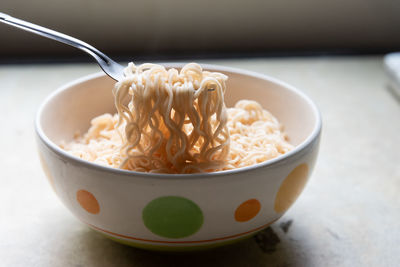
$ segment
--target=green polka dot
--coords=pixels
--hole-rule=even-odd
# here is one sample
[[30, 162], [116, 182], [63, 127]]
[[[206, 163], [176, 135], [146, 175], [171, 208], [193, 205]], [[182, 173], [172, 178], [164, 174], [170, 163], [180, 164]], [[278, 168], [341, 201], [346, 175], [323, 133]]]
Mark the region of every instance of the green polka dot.
[[173, 196], [166, 196], [164, 197], [160, 197], [151, 201], [143, 210], [142, 214], [143, 222], [148, 229], [155, 234], [163, 237], [172, 238], [181, 238], [189, 236], [197, 232], [203, 224], [203, 215], [201, 209], [192, 201], [183, 197]]

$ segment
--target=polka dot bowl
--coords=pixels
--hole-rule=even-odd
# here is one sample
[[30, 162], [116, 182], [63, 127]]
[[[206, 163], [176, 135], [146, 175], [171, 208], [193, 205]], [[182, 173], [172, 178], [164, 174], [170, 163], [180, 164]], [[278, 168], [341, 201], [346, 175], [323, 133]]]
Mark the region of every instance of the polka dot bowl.
[[[242, 70], [204, 64], [204, 69], [226, 73], [229, 77], [226, 98], [227, 106], [231, 106], [240, 99], [253, 99], [259, 102], [280, 120], [289, 136], [290, 142], [296, 146], [294, 150], [278, 158], [249, 167], [215, 173], [183, 175], [151, 174], [127, 171], [100, 166], [71, 156], [58, 146], [61, 142], [71, 140], [77, 130], [83, 133], [88, 129], [90, 120], [94, 117], [107, 112], [114, 113], [112, 90], [114, 81], [101, 73], [96, 74], [71, 82], [56, 91], [46, 99], [40, 108], [35, 122], [40, 159], [45, 173], [52, 188], [63, 203], [77, 218], [93, 229], [118, 242], [146, 249], [179, 251], [214, 247], [230, 243], [248, 237], [265, 228], [280, 218], [295, 201], [302, 191], [313, 168], [317, 156], [321, 125], [320, 115], [314, 103], [300, 91], [289, 85], [267, 76]], [[180, 67], [180, 64], [166, 64], [167, 67]]]

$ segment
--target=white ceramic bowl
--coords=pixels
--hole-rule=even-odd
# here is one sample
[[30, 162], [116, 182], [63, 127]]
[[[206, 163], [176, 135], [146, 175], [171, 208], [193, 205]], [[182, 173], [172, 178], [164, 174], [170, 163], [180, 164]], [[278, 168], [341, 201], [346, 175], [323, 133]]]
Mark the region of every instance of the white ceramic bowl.
[[[58, 146], [62, 141], [70, 141], [77, 130], [83, 133], [87, 130], [91, 119], [106, 112], [114, 113], [112, 90], [114, 81], [101, 73], [88, 76], [63, 86], [48, 97], [40, 107], [36, 120], [36, 130], [40, 156], [43, 168], [54, 191], [67, 208], [79, 219], [95, 230], [119, 242], [142, 248], [162, 250], [183, 250], [205, 248], [217, 246], [248, 237], [265, 228], [281, 217], [295, 201], [302, 191], [313, 168], [317, 156], [321, 125], [320, 115], [314, 103], [300, 91], [287, 84], [267, 76], [242, 70], [210, 65], [202, 65], [205, 69], [224, 73], [230, 77], [227, 83], [226, 103], [228, 107], [241, 99], [249, 99], [256, 100], [277, 117], [284, 126], [292, 144], [296, 146], [294, 150], [278, 158], [256, 165], [239, 169], [213, 173], [184, 175], [154, 174], [127, 171], [100, 166], [71, 156]], [[164, 64], [168, 67], [180, 67], [180, 64]]]

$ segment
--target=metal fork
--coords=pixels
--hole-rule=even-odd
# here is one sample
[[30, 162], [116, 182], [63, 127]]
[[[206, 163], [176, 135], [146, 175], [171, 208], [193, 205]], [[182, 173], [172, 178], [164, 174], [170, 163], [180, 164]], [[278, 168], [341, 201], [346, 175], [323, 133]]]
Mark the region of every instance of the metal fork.
[[121, 65], [114, 61], [103, 53], [92, 46], [80, 40], [62, 33], [28, 22], [20, 19], [15, 18], [11, 16], [0, 12], [0, 22], [2, 22], [10, 25], [33, 33], [55, 40], [69, 45], [77, 48], [87, 53], [95, 59], [101, 68], [108, 76], [117, 81], [121, 80], [124, 77], [123, 72], [124, 66]]

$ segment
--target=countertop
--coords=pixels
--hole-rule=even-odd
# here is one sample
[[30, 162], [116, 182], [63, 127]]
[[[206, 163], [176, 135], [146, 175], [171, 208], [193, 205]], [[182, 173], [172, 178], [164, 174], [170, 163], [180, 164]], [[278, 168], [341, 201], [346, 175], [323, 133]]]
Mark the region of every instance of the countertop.
[[320, 108], [323, 119], [323, 129], [319, 156], [315, 169], [307, 186], [300, 198], [281, 219], [255, 237], [233, 245], [203, 252], [179, 254], [155, 253], [129, 247], [116, 243], [93, 231], [76, 219], [61, 203], [48, 185], [40, 166], [36, 147], [33, 123], [36, 110], [45, 97], [57, 88], [67, 82], [87, 74], [100, 71], [96, 64], [0, 65], [0, 103], [1, 121], [0, 158], [2, 172], [0, 179], [0, 266], [8, 266], [184, 266], [399, 266], [400, 256], [400, 98], [386, 87], [386, 79], [380, 55], [359, 57], [262, 58], [250, 59], [208, 60], [199, 62], [237, 67], [267, 74], [285, 81], [298, 87], [313, 99]]

